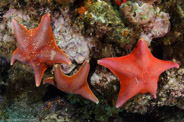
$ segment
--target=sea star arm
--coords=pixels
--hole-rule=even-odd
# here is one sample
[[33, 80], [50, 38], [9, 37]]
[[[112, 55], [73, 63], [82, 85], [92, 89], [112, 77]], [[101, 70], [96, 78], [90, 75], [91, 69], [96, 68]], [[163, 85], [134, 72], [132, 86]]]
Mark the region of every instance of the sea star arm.
[[[54, 66], [54, 71], [56, 84], [57, 88], [63, 91], [68, 93], [68, 92], [72, 91], [69, 89], [70, 81], [69, 77], [65, 75], [62, 71], [61, 67], [57, 64], [57, 65]], [[45, 80], [43, 81], [47, 83], [49, 81]]]
[[144, 84], [135, 77], [124, 77], [120, 79], [120, 90], [116, 105], [116, 108], [118, 108], [122, 106], [125, 102], [137, 94], [143, 91], [144, 89]]
[[40, 86], [41, 80], [45, 71], [47, 68], [44, 64], [40, 64], [32, 63], [32, 66], [34, 70], [35, 78], [36, 85], [37, 87]]
[[[50, 59], [51, 63], [55, 63], [53, 62], [58, 63], [64, 63], [69, 65], [73, 64], [72, 63], [68, 57], [67, 57], [65, 53], [63, 53], [57, 46], [55, 49], [56, 54], [55, 55], [51, 52], [51, 58], [50, 56], [51, 60]], [[52, 61], [52, 56], [54, 55], [54, 56]]]
[[30, 43], [27, 37], [27, 30], [24, 26], [19, 24], [14, 18], [12, 21], [14, 28], [15, 35], [17, 40], [17, 46], [19, 51], [24, 52], [26, 51], [27, 53], [29, 51]]
[[70, 65], [72, 64], [72, 63], [68, 57], [57, 47], [55, 47], [51, 49], [49, 48], [50, 49], [45, 49], [40, 52], [40, 56], [39, 57], [42, 61], [43, 62], [47, 62], [48, 64], [63, 63]]
[[97, 105], [99, 102], [99, 101], [93, 93], [90, 88], [87, 82], [87, 79], [89, 71], [90, 66], [89, 65], [89, 61], [87, 61], [89, 60], [85, 61], [80, 69], [74, 76], [74, 79], [76, 79], [72, 82], [70, 87], [73, 89], [75, 86], [79, 86], [81, 88], [76, 89], [78, 90], [73, 91], [74, 93], [79, 94], [85, 98], [90, 100], [96, 103]]
[[40, 23], [38, 27], [34, 29], [29, 30], [29, 35], [33, 36], [32, 37], [32, 43], [34, 44], [33, 46], [33, 50], [38, 51], [49, 45], [51, 46], [53, 45], [50, 45], [51, 41], [50, 41], [51, 39], [54, 43], [55, 40], [52, 40], [53, 33], [52, 30], [50, 23], [50, 14], [45, 14], [44, 17], [43, 15]]
[[87, 82], [87, 79], [89, 71], [90, 66], [89, 65], [89, 61], [85, 61], [81, 67], [78, 71], [79, 72], [75, 73], [72, 77], [69, 78], [71, 78], [70, 89], [75, 90], [82, 86], [84, 83], [85, 82]]
[[87, 83], [87, 80], [82, 87], [75, 91], [74, 92], [74, 93], [79, 94], [85, 98], [90, 100], [96, 103], [97, 105], [99, 102], [98, 98], [93, 94], [93, 93], [90, 89], [90, 88]]
[[25, 63], [27, 61], [25, 57], [21, 55], [18, 51], [18, 49], [16, 49], [13, 53], [11, 59], [11, 65], [13, 65], [14, 64], [16, 60], [18, 60]]
[[151, 94], [153, 97], [154, 98], [156, 99], [157, 87], [157, 83], [159, 79], [159, 75], [155, 76], [151, 76], [148, 78], [143, 80], [147, 81], [145, 83], [145, 92], [141, 92], [143, 93], [147, 93], [147, 92]]
[[155, 73], [153, 74], [160, 74], [167, 70], [171, 68], [179, 68], [179, 65], [177, 63], [170, 61], [165, 61], [157, 59], [155, 59], [155, 61], [153, 65], [155, 65], [152, 67], [155, 67], [153, 71], [151, 71]]
[[[134, 65], [134, 63], [136, 60], [132, 55], [129, 55], [121, 57], [105, 58], [98, 60], [98, 64], [99, 64], [106, 67], [107, 68], [112, 72], [118, 77], [122, 77], [122, 75], [127, 75], [136, 76], [134, 75], [138, 74], [139, 70], [139, 68]], [[128, 59], [133, 59], [131, 60]]]
[[52, 85], [55, 86], [56, 86], [54, 82], [54, 78], [53, 77], [49, 77], [49, 78], [44, 79], [43, 84], [47, 83]]

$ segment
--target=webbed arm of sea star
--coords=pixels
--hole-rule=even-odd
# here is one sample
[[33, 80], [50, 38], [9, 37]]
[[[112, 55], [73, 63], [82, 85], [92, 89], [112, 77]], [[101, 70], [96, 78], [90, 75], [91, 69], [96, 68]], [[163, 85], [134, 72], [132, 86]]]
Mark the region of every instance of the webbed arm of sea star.
[[47, 64], [54, 65], [52, 64], [59, 63], [64, 63], [70, 65], [72, 64], [69, 58], [57, 47], [53, 47], [53, 48], [44, 49], [40, 51], [39, 57], [42, 61], [43, 62], [47, 62]]
[[56, 86], [54, 81], [54, 77], [51, 77], [44, 79], [43, 84], [48, 83], [54, 86]]
[[68, 93], [68, 92], [72, 91], [69, 89], [70, 82], [69, 78], [64, 74], [59, 64], [58, 64], [54, 66], [54, 72], [56, 84], [57, 88], [63, 91]]
[[50, 14], [47, 14], [43, 16], [42, 17], [41, 21], [38, 27], [34, 29], [29, 30], [29, 35], [31, 36], [33, 45], [33, 50], [37, 51], [42, 49], [51, 43], [51, 39], [53, 41], [55, 41], [52, 30], [50, 23]]
[[171, 61], [167, 61], [156, 59], [156, 60], [152, 65], [153, 68], [154, 66], [154, 69], [152, 69], [153, 74], [158, 74], [159, 75], [165, 71], [171, 68], [179, 68], [179, 65], [176, 63]]
[[143, 90], [144, 90], [144, 83], [142, 81], [138, 81], [140, 80], [136, 77], [124, 77], [120, 79], [120, 90], [116, 105], [117, 108], [121, 107], [125, 102], [134, 96], [139, 93]]
[[37, 87], [40, 86], [41, 80], [45, 71], [47, 68], [48, 67], [44, 64], [38, 64], [35, 62], [31, 62], [31, 66], [32, 66], [34, 70], [35, 78], [36, 85]]
[[21, 61], [21, 62], [25, 63], [29, 60], [26, 59], [26, 57], [22, 56], [22, 54], [18, 52], [18, 49], [16, 49], [13, 53], [11, 59], [11, 65], [13, 65], [16, 61], [17, 60]]
[[61, 67], [59, 65], [55, 65], [54, 69], [55, 73], [55, 77], [57, 85], [58, 88], [66, 92], [71, 92], [80, 88], [84, 83], [88, 76], [89, 69], [89, 65], [86, 60], [81, 67], [78, 71], [78, 72], [71, 76], [68, 76], [63, 73]]
[[70, 87], [70, 89], [75, 90], [81, 87], [84, 83], [85, 82], [87, 81], [88, 73], [89, 73], [89, 69], [90, 67], [88, 62], [90, 61], [84, 61], [84, 62], [80, 68], [77, 73], [76, 72], [73, 76], [69, 77], [71, 78]]
[[[106, 67], [114, 73], [117, 77], [121, 77], [122, 75], [135, 76], [140, 72], [140, 69], [139, 68], [135, 63], [137, 60], [131, 57], [133, 56], [130, 55], [126, 55], [128, 56], [118, 57], [112, 58], [108, 58], [100, 59], [98, 62], [99, 64], [104, 66]], [[133, 60], [128, 60], [131, 58]]]
[[30, 47], [31, 43], [29, 39], [29, 37], [27, 29], [22, 25], [20, 25], [15, 19], [13, 20], [12, 21], [14, 27], [14, 31], [17, 43], [17, 46], [19, 50], [20, 51], [24, 52], [28, 52]]
[[145, 83], [145, 90], [151, 94], [155, 99], [156, 97], [157, 89], [157, 85], [159, 78], [159, 74], [158, 76], [154, 76], [146, 77], [148, 78], [143, 80], [147, 81]]
[[73, 93], [78, 94], [79, 94], [85, 98], [90, 100], [96, 103], [97, 105], [99, 102], [99, 101], [95, 95], [93, 93], [87, 83], [87, 79], [85, 79], [85, 83], [78, 89], [74, 91], [73, 92]]

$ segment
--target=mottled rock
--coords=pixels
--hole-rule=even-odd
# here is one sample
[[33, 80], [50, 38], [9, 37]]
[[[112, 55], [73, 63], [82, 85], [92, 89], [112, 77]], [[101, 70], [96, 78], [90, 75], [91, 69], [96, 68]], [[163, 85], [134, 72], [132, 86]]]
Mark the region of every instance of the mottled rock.
[[127, 17], [129, 21], [135, 24], [147, 24], [148, 22], [152, 22], [154, 20], [155, 16], [155, 12], [153, 6], [147, 3], [139, 2], [141, 3], [133, 2], [128, 2], [126, 3], [121, 5], [120, 9], [122, 13], [123, 13], [125, 17]]
[[[25, 24], [23, 25], [28, 26], [30, 23], [30, 17], [26, 14], [24, 13], [20, 10], [13, 9], [9, 9], [4, 15], [3, 17], [6, 19], [7, 23], [6, 22], [7, 26], [7, 27], [9, 31], [9, 32], [14, 33], [13, 27], [12, 20], [15, 19], [21, 24]], [[7, 39], [6, 41], [8, 41]]]
[[156, 16], [154, 21], [151, 23], [147, 23], [149, 24], [144, 25], [144, 32], [142, 32], [140, 38], [144, 38], [147, 42], [149, 44], [150, 44], [152, 39], [154, 38], [158, 38], [163, 37], [170, 31], [170, 20], [169, 22], [170, 17], [168, 13], [163, 12], [159, 12]]
[[107, 70], [100, 70], [98, 67], [95, 72], [93, 74], [90, 79], [91, 83], [91, 84], [98, 92], [104, 96], [110, 96], [110, 97], [106, 99], [112, 98], [113, 99], [112, 97], [114, 93], [115, 94], [118, 91], [119, 87], [117, 86], [118, 82], [119, 82], [117, 77], [112, 74], [111, 72], [107, 72]]
[[58, 16], [60, 17], [54, 18], [53, 16], [54, 26], [54, 33], [55, 37], [58, 41], [58, 46], [62, 49], [63, 49], [66, 55], [73, 61], [77, 62], [77, 64], [80, 64], [84, 62], [82, 61], [89, 59], [89, 52], [90, 46], [89, 46], [92, 39], [90, 38], [86, 38], [79, 32], [75, 32], [75, 31], [71, 26], [69, 23], [70, 21], [69, 16], [67, 12], [67, 10], [66, 8], [64, 12], [63, 10], [63, 15]]
[[164, 37], [170, 30], [170, 20], [169, 22], [170, 17], [168, 13], [162, 12], [159, 7], [155, 7], [152, 5], [147, 3], [141, 2], [128, 2], [126, 3], [121, 5], [120, 9], [124, 16], [123, 17], [127, 18], [129, 22], [135, 24], [135, 25], [139, 25], [142, 30], [143, 30], [140, 35], [140, 38], [144, 38], [147, 41], [148, 45], [151, 43], [152, 39], [157, 38]]

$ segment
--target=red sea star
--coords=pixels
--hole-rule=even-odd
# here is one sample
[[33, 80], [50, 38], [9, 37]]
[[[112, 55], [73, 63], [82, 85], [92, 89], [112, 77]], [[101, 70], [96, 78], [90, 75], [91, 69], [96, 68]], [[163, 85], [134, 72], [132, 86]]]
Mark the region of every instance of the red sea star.
[[14, 64], [16, 60], [18, 60], [24, 63], [26, 63], [33, 67], [35, 75], [35, 78], [36, 86], [39, 86], [41, 82], [42, 77], [44, 73], [48, 66], [48, 65], [52, 65], [56, 63], [62, 63], [71, 64], [71, 62], [69, 58], [60, 50], [56, 44], [56, 43], [52, 30], [50, 23], [50, 14], [47, 14], [42, 17], [41, 22], [37, 28], [32, 29], [28, 30], [22, 25], [21, 25], [15, 20], [12, 21], [13, 23], [15, 34], [15, 36], [17, 40], [17, 48], [13, 53], [11, 60], [11, 65], [13, 65]]
[[99, 102], [95, 95], [93, 94], [88, 85], [87, 80], [88, 75], [89, 71], [89, 66], [90, 68], [88, 61], [85, 61], [82, 66], [77, 73], [72, 76], [68, 76], [64, 75], [59, 65], [55, 65], [54, 69], [55, 75], [56, 86], [55, 84], [53, 79], [55, 78], [51, 77], [44, 80], [44, 83], [48, 83], [53, 85], [64, 92], [69, 93], [79, 94], [85, 98], [90, 100], [98, 104]]
[[102, 65], [106, 67], [112, 71], [120, 80], [120, 85], [121, 85], [119, 94], [116, 105], [117, 108], [121, 107], [127, 100], [140, 93], [148, 93], [152, 94], [153, 97], [156, 98], [157, 83], [159, 78], [160, 74], [166, 70], [174, 67], [178, 69], [179, 65], [173, 62], [160, 60], [154, 57], [149, 50], [146, 43], [144, 39], [140, 39], [131, 54], [125, 56], [119, 57], [110, 58], [106, 58], [98, 60], [98, 64]]

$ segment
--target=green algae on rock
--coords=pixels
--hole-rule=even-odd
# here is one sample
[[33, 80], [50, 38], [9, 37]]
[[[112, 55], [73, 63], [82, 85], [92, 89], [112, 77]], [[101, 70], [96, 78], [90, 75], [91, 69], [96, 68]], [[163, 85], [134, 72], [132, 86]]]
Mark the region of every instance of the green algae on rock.
[[[89, 6], [88, 4], [86, 5], [85, 3], [86, 10], [85, 14], [78, 17], [78, 21], [81, 21], [82, 21], [84, 25], [83, 29], [86, 31], [85, 34], [86, 35], [90, 35], [96, 37], [96, 39], [100, 41], [100, 40], [105, 39], [106, 43], [115, 43], [123, 48], [127, 49], [128, 50], [132, 48], [132, 46], [135, 42], [135, 37], [132, 37], [136, 35], [132, 32], [132, 30], [126, 27], [125, 26], [120, 19], [118, 11], [109, 3], [111, 2], [107, 2], [100, 0], [96, 0], [98, 1], [92, 2]], [[123, 33], [122, 35], [125, 28], [128, 32], [128, 33], [125, 37]], [[79, 22], [80, 25], [81, 22]]]

